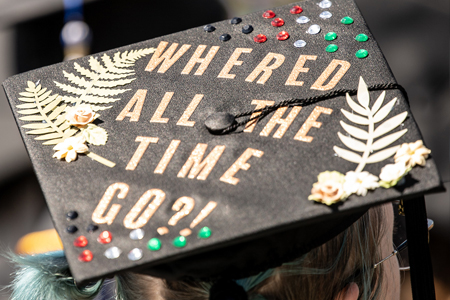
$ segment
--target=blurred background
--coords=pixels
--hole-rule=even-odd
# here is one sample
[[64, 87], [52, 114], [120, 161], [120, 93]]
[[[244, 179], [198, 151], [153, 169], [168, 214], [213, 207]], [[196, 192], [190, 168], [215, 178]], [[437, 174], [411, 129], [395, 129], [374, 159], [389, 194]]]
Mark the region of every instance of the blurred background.
[[[128, 0], [67, 0], [0, 0], [0, 83], [12, 75], [59, 62], [65, 59], [95, 53], [159, 36], [255, 11], [289, 3], [289, 0], [174, 0], [170, 1]], [[450, 2], [446, 0], [423, 1], [415, 0], [356, 0], [398, 81], [408, 92], [412, 110], [422, 132], [426, 145], [431, 148], [433, 157], [437, 163], [446, 188], [450, 191], [450, 101], [449, 78], [449, 28]], [[13, 249], [20, 238], [29, 232], [48, 229], [53, 227], [45, 202], [3, 91], [0, 91], [0, 250]], [[429, 217], [435, 220], [435, 228], [431, 232], [430, 241], [438, 300], [450, 298], [450, 194], [447, 192], [426, 197]], [[12, 268], [4, 258], [0, 256], [0, 286], [9, 285]], [[406, 277], [401, 300], [411, 299], [409, 281]], [[0, 293], [0, 300], [9, 299], [9, 292], [5, 290]]]

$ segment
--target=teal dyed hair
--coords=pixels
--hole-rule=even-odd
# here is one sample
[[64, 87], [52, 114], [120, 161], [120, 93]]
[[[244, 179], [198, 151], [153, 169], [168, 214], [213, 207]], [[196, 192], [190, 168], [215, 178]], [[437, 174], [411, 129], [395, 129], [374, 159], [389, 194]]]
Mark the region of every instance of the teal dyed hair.
[[94, 299], [97, 294], [100, 290], [102, 285], [102, 281], [82, 287], [77, 287], [71, 274], [63, 251], [56, 251], [43, 254], [22, 256], [11, 253], [7, 255], [11, 262], [17, 265], [18, 269], [13, 274], [14, 278], [10, 286], [12, 290], [11, 300], [87, 300]]

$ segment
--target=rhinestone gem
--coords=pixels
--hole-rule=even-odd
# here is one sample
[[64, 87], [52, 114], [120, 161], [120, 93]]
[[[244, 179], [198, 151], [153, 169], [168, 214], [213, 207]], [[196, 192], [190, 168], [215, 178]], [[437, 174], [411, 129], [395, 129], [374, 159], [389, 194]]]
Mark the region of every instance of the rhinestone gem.
[[215, 31], [216, 28], [214, 26], [210, 25], [207, 25], [203, 27], [204, 31], [208, 32], [212, 32]]
[[112, 234], [108, 231], [103, 231], [99, 236], [97, 239], [98, 242], [103, 244], [107, 244], [111, 242], [112, 240]]
[[351, 24], [355, 21], [350, 17], [349, 16], [345, 17], [341, 19], [341, 23], [347, 25]]
[[316, 34], [320, 32], [321, 30], [320, 26], [316, 24], [312, 25], [308, 28], [307, 33], [312, 34]]
[[75, 225], [71, 225], [67, 227], [66, 230], [68, 233], [72, 234], [78, 231], [78, 229]]
[[99, 227], [97, 225], [91, 224], [87, 227], [86, 231], [87, 229], [87, 232], [91, 233], [96, 231], [96, 229], [97, 231]]
[[186, 246], [187, 241], [186, 237], [182, 236], [180, 236], [176, 237], [173, 241], [173, 245], [178, 248], [181, 248]]
[[285, 23], [283, 19], [279, 18], [276, 18], [271, 22], [272, 26], [276, 27], [280, 27], [284, 25]]
[[288, 39], [289, 37], [289, 36], [288, 32], [284, 31], [281, 31], [281, 32], [276, 35], [278, 36], [276, 36], [278, 40], [283, 41]]
[[355, 53], [356, 57], [362, 59], [362, 58], [366, 58], [368, 55], [368, 51], [364, 49], [361, 49], [359, 50]]
[[252, 32], [253, 30], [253, 26], [249, 25], [246, 25], [242, 27], [242, 31], [244, 34], [248, 34]]
[[309, 18], [305, 16], [302, 16], [296, 19], [297, 24], [298, 23], [301, 24], [305, 24], [309, 22], [310, 20]]
[[331, 41], [336, 39], [337, 38], [337, 34], [334, 32], [328, 32], [324, 37], [325, 40], [327, 41]]
[[262, 16], [262, 17], [268, 19], [273, 18], [277, 15], [271, 10], [268, 10], [264, 12]]
[[304, 47], [306, 46], [306, 42], [303, 40], [297, 40], [294, 44], [295, 47], [299, 48]]
[[228, 34], [222, 34], [219, 38], [220, 40], [225, 42], [226, 41], [230, 40], [231, 38], [232, 37]]
[[318, 2], [319, 7], [324, 9], [327, 8], [331, 7], [332, 6], [332, 2], [328, 0], [325, 0], [321, 1], [319, 4]]
[[267, 41], [267, 37], [266, 36], [262, 34], [258, 34], [258, 35], [254, 37], [254, 41], [258, 43], [263, 43]]
[[202, 227], [204, 228], [201, 228], [198, 234], [198, 237], [202, 239], [206, 239], [210, 237], [212, 233], [211, 229], [207, 227]]
[[149, 250], [153, 251], [157, 251], [161, 249], [161, 241], [157, 238], [153, 238], [149, 240], [147, 246]]
[[145, 233], [143, 229], [135, 229], [130, 232], [129, 237], [133, 240], [140, 240], [144, 237]]
[[70, 211], [66, 214], [67, 220], [71, 221], [69, 220], [73, 220], [77, 218], [78, 217], [78, 213], [75, 211]]
[[89, 250], [85, 250], [78, 256], [78, 260], [82, 262], [88, 262], [92, 261], [93, 257], [93, 255], [91, 251]]
[[338, 46], [334, 44], [331, 44], [326, 47], [326, 51], [332, 53], [332, 52], [336, 52], [338, 50]]
[[120, 256], [122, 252], [119, 248], [114, 246], [109, 248], [104, 252], [104, 256], [108, 258], [109, 259], [115, 259], [119, 257]]
[[323, 12], [319, 15], [322, 19], [327, 19], [332, 17], [332, 13], [328, 11], [325, 11]]
[[138, 248], [133, 248], [128, 254], [128, 259], [132, 261], [136, 261], [141, 259], [143, 256], [143, 252], [142, 250]]
[[232, 19], [231, 18], [230, 23], [234, 25], [238, 24], [242, 22], [242, 19], [238, 17], [236, 17]]
[[76, 247], [80, 247], [80, 248], [84, 247], [88, 245], [88, 239], [84, 236], [80, 236], [78, 237], [74, 240], [73, 245]]
[[366, 42], [368, 40], [368, 36], [365, 34], [358, 34], [355, 38], [356, 41], [361, 42]]
[[303, 10], [300, 6], [296, 5], [294, 6], [290, 9], [290, 13], [293, 14], [298, 14], [302, 12]]

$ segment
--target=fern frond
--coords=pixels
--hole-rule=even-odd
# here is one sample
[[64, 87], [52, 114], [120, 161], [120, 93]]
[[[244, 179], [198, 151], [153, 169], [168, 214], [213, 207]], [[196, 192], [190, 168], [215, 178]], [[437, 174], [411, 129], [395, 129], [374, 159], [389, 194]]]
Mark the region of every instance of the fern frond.
[[70, 124], [64, 118], [65, 114], [63, 113], [66, 107], [66, 104], [60, 105], [63, 101], [61, 97], [56, 94], [51, 95], [52, 91], [49, 91], [45, 88], [41, 88], [41, 85], [35, 86], [33, 82], [28, 82], [28, 92], [21, 93], [24, 98], [19, 100], [28, 103], [18, 105], [17, 108], [28, 108], [23, 110], [19, 110], [18, 113], [28, 115], [28, 116], [18, 118], [23, 121], [41, 121], [41, 123], [36, 123], [26, 124], [21, 127], [31, 129], [25, 133], [32, 135], [37, 135], [36, 140], [48, 140], [43, 144], [55, 144], [72, 135], [80, 129], [76, 128], [70, 128]]
[[[407, 112], [401, 113], [385, 121], [375, 129], [375, 124], [382, 121], [388, 116], [396, 102], [397, 98], [393, 99], [381, 108], [386, 94], [384, 90], [370, 109], [370, 96], [367, 86], [360, 76], [357, 95], [358, 105], [347, 93], [346, 97], [347, 103], [351, 109], [360, 115], [355, 115], [343, 109], [340, 110], [348, 120], [359, 125], [368, 125], [367, 131], [348, 124], [342, 121], [340, 123], [342, 127], [351, 137], [342, 134], [338, 131], [338, 136], [342, 143], [352, 151], [335, 146], [333, 148], [340, 157], [347, 160], [358, 164], [355, 172], [361, 172], [364, 168], [366, 164], [376, 163], [386, 159], [395, 154], [395, 153], [400, 146], [394, 146], [387, 149], [383, 149], [396, 141], [408, 131], [406, 129], [396, 132], [390, 134], [377, 140], [376, 139], [398, 127], [407, 118]], [[362, 152], [362, 155], [357, 154], [354, 152]], [[364, 143], [359, 140], [364, 140]], [[375, 151], [379, 152], [373, 153]]]
[[[54, 82], [58, 87], [73, 96], [68, 95], [63, 97], [63, 101], [67, 103], [73, 103], [77, 106], [83, 103], [96, 104], [108, 104], [121, 99], [119, 98], [112, 98], [112, 96], [117, 96], [129, 90], [130, 89], [118, 89], [115, 87], [129, 85], [136, 78], [131, 78], [136, 74], [132, 68], [137, 60], [142, 57], [154, 52], [156, 48], [147, 48], [143, 49], [115, 53], [112, 58], [107, 54], [103, 54], [101, 59], [90, 57], [88, 61], [89, 68], [84, 67], [74, 62], [74, 68], [77, 73], [72, 73], [64, 71], [64, 75], [70, 83]], [[96, 105], [94, 110], [103, 110], [108, 109], [112, 106], [106, 107]]]

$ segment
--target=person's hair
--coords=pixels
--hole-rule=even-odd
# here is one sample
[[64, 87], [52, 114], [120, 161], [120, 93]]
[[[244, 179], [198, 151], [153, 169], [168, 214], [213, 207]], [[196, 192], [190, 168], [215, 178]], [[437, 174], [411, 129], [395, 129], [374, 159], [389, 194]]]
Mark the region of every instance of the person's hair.
[[[257, 275], [235, 281], [247, 292], [249, 300], [332, 300], [351, 283], [357, 284], [360, 292], [358, 299], [366, 300], [381, 299], [380, 292], [383, 270], [383, 265], [375, 269], [374, 264], [381, 259], [379, 246], [385, 233], [383, 207], [379, 206], [371, 209], [352, 225], [333, 239], [303, 255], [294, 261], [286, 263], [279, 267], [267, 270]], [[66, 259], [62, 251], [32, 256], [20, 256], [10, 253], [9, 258], [18, 266], [11, 287], [13, 291], [11, 300], [34, 299], [57, 299], [92, 300], [101, 290], [103, 280], [81, 287], [77, 287], [70, 273]], [[115, 276], [116, 284], [117, 300], [208, 300], [212, 283], [195, 281], [171, 281], [129, 272]], [[103, 289], [107, 292], [111, 285], [105, 284]]]
[[[293, 261], [251, 277], [236, 281], [247, 291], [249, 300], [263, 299], [272, 300], [332, 300], [351, 283], [356, 283], [359, 288], [360, 294], [358, 299], [380, 299], [380, 288], [382, 280], [382, 268], [373, 268], [374, 264], [380, 260], [379, 246], [384, 233], [382, 207], [372, 208], [350, 227], [331, 240]], [[208, 282], [188, 281], [171, 281], [138, 274], [129, 274], [117, 277], [119, 295], [119, 299], [127, 300], [138, 299], [161, 300], [208, 300], [212, 283]]]

